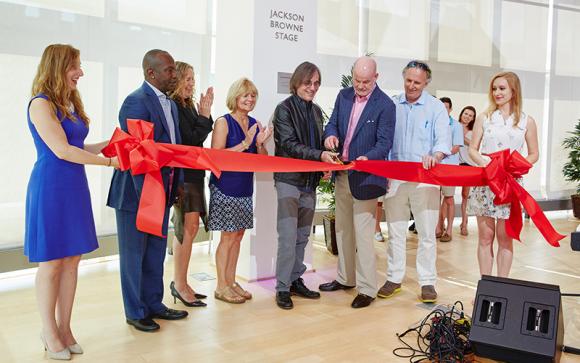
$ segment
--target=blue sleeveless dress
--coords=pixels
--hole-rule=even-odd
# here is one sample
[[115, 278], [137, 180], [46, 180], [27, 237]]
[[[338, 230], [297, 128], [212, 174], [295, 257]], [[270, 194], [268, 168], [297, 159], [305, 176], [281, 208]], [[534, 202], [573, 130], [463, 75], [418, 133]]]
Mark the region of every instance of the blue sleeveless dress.
[[[208, 229], [214, 231], [227, 231], [229, 232], [253, 228], [253, 172], [222, 172], [221, 176], [218, 180], [213, 173], [210, 178], [209, 188], [210, 190], [210, 200], [208, 220]], [[231, 148], [241, 143], [246, 137], [242, 129], [238, 123], [229, 113], [223, 116], [227, 120], [228, 131], [225, 148]], [[257, 132], [248, 149], [243, 152], [257, 154], [256, 142]], [[252, 127], [256, 122], [255, 118], [249, 117], [248, 128]]]
[[[26, 198], [24, 253], [28, 257], [30, 262], [43, 262], [61, 258], [89, 253], [98, 247], [90, 196], [84, 165], [61, 160], [53, 153], [39, 135], [30, 119], [30, 115], [28, 110], [28, 124], [37, 152], [37, 158], [29, 180]], [[84, 141], [88, 133], [88, 128], [80, 119], [74, 121], [66, 117], [60, 124], [64, 130], [69, 144], [80, 148], [84, 148]], [[40, 97], [46, 99], [46, 95], [40, 94], [32, 99]], [[57, 119], [61, 118], [61, 114], [57, 112]]]

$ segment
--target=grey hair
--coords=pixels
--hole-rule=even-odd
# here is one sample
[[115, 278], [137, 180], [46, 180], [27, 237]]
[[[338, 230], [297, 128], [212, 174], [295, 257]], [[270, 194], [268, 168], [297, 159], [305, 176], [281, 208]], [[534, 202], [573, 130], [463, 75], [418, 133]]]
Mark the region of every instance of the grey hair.
[[411, 60], [404, 68], [402, 72], [403, 77], [404, 76], [406, 71], [411, 68], [415, 68], [423, 70], [426, 73], [427, 77], [427, 82], [430, 82], [432, 79], [432, 73], [430, 68], [427, 63], [417, 60]]

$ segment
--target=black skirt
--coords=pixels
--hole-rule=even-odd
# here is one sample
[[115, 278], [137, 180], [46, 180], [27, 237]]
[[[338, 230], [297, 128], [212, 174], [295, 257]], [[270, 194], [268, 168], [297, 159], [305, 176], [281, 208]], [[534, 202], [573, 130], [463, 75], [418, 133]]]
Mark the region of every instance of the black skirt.
[[181, 244], [183, 241], [185, 214], [192, 212], [199, 212], [205, 229], [207, 232], [207, 211], [203, 179], [190, 183], [188, 182], [184, 182], [184, 196], [179, 202], [173, 205], [173, 209], [172, 222], [174, 226], [174, 232], [176, 237]]

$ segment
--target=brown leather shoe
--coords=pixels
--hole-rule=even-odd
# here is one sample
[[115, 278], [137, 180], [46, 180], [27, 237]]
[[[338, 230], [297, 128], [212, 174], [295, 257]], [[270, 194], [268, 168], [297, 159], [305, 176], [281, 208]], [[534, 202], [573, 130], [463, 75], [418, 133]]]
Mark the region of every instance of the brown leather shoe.
[[433, 285], [426, 285], [421, 287], [421, 296], [420, 300], [424, 303], [432, 303], [436, 302], [438, 296], [436, 291]]
[[361, 308], [369, 306], [371, 302], [375, 300], [375, 298], [369, 296], [364, 294], [359, 293], [355, 298], [351, 304], [352, 309], [353, 308]]
[[381, 298], [387, 298], [391, 297], [397, 293], [401, 291], [401, 284], [399, 283], [395, 283], [387, 280], [384, 285], [380, 288], [377, 295]]

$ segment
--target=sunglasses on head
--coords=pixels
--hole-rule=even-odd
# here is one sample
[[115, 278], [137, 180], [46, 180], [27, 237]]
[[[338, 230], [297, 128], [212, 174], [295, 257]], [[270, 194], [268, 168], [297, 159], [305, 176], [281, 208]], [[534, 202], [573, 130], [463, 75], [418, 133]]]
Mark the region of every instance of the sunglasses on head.
[[431, 70], [427, 64], [423, 62], [417, 60], [413, 60], [409, 62], [405, 68], [417, 68], [421, 69], [426, 72], [430, 77], [431, 73]]

